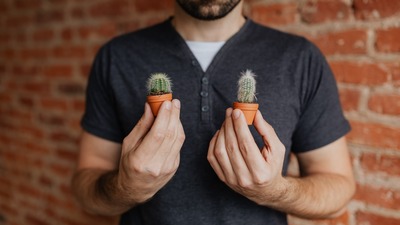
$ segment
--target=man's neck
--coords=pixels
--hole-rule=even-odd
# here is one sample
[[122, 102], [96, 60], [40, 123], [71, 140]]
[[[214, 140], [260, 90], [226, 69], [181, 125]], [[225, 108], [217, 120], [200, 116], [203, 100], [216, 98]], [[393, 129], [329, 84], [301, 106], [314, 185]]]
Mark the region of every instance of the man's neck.
[[173, 25], [177, 31], [185, 40], [190, 41], [216, 42], [221, 41], [226, 41], [237, 32], [238, 32], [245, 22], [245, 18], [242, 14], [242, 7], [243, 3], [241, 1], [229, 14], [222, 18], [217, 20], [207, 21], [197, 19], [192, 17], [182, 10], [178, 4], [175, 4], [175, 13], [172, 22]]

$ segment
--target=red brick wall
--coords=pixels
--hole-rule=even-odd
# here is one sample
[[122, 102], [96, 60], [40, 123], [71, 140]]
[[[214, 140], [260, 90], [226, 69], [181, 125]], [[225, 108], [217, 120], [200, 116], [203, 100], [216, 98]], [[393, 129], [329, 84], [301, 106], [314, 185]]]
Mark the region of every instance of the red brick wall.
[[[82, 212], [70, 195], [69, 182], [77, 157], [77, 144], [80, 131], [79, 123], [84, 107], [84, 93], [88, 71], [94, 55], [99, 46], [112, 37], [166, 19], [172, 12], [172, 1], [140, 0], [1, 0], [0, 5], [0, 224], [14, 225], [81, 224], [112, 224], [113, 219], [90, 216]], [[309, 221], [291, 217], [291, 225], [313, 224], [326, 225], [384, 224], [389, 225], [400, 224], [400, 0], [246, 0], [246, 14], [258, 22], [291, 32], [304, 35], [317, 44], [327, 56], [339, 83], [341, 99], [347, 117], [354, 128], [348, 136], [358, 187], [357, 193], [346, 214], [335, 221]]]

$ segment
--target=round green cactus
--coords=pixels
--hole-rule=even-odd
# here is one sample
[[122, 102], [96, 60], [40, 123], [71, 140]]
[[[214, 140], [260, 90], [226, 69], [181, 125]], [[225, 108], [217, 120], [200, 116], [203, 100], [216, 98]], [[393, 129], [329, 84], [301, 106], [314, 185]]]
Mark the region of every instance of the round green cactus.
[[255, 74], [250, 70], [245, 70], [247, 71], [241, 73], [241, 76], [238, 82], [238, 90], [237, 97], [238, 102], [245, 103], [254, 103], [256, 98], [255, 96], [256, 90], [256, 85]]
[[168, 74], [160, 73], [153, 73], [149, 78], [147, 84], [148, 95], [160, 95], [170, 93], [172, 93], [171, 86], [172, 86], [171, 79], [166, 75]]

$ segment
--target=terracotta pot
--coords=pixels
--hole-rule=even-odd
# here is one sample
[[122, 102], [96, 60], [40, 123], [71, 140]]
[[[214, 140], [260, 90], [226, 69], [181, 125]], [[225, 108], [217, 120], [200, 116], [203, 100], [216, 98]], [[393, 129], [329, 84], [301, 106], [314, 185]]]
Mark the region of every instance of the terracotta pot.
[[152, 112], [154, 116], [157, 116], [158, 114], [159, 109], [162, 103], [167, 100], [171, 101], [172, 99], [172, 94], [170, 93], [166, 94], [160, 95], [148, 95], [147, 97], [147, 101], [149, 104], [151, 108]]
[[259, 106], [259, 104], [257, 103], [246, 103], [234, 102], [233, 104], [233, 108], [236, 109], [240, 109], [243, 113], [246, 119], [248, 125], [252, 125], [257, 111]]

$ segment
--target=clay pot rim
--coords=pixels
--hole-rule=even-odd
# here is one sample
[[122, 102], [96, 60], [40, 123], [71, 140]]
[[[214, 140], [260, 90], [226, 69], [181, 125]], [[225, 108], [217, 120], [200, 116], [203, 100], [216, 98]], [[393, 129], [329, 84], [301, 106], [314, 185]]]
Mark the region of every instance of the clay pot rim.
[[239, 109], [250, 110], [257, 110], [259, 106], [259, 104], [257, 103], [246, 103], [238, 102], [234, 102], [233, 105], [234, 109], [239, 108]]
[[149, 103], [154, 102], [162, 101], [167, 100], [172, 100], [172, 93], [166, 93], [168, 94], [156, 95], [149, 95], [147, 96], [147, 100]]

